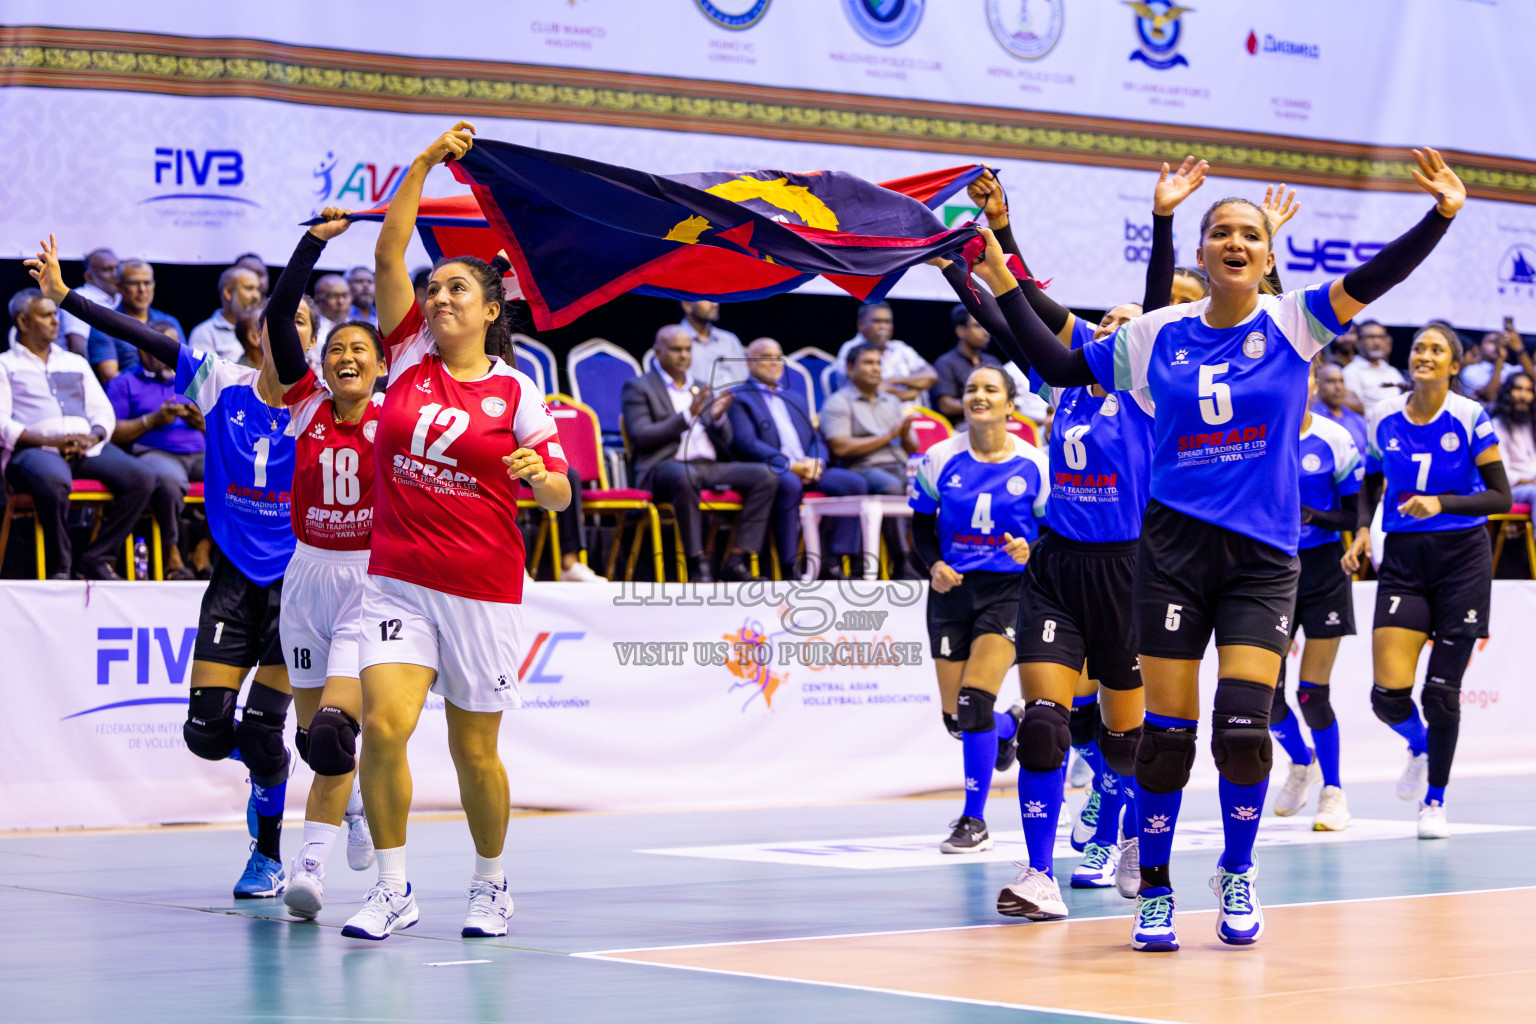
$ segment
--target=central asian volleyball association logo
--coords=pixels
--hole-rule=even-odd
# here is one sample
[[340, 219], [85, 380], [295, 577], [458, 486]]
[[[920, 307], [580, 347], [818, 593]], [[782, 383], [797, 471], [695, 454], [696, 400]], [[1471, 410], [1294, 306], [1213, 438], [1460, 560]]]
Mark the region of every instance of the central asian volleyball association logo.
[[922, 18], [925, 0], [843, 0], [843, 10], [854, 29], [868, 42], [885, 47], [894, 46], [904, 42], [915, 32]]
[[1026, 61], [1039, 59], [1050, 53], [1060, 39], [1064, 22], [1064, 0], [986, 0], [986, 13], [989, 26], [998, 43], [1013, 56]]
[[752, 27], [765, 15], [772, 0], [695, 0], [696, 5], [703, 15], [719, 27], [734, 31], [741, 31]]
[[1182, 15], [1193, 12], [1193, 8], [1181, 6], [1168, 0], [1121, 0], [1133, 10], [1140, 48], [1132, 53], [1128, 59], [1142, 62], [1156, 70], [1165, 70], [1189, 63], [1177, 50], [1182, 33]]

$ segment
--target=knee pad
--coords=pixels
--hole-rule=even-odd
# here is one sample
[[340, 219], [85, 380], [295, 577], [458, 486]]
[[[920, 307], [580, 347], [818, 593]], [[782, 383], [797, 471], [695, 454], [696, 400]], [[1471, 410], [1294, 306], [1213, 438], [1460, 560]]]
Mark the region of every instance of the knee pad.
[[995, 728], [994, 712], [996, 696], [978, 688], [964, 687], [959, 691], [957, 716], [960, 730], [967, 733], [987, 732]]
[[355, 750], [359, 727], [357, 720], [341, 709], [327, 706], [319, 709], [310, 723], [310, 763], [318, 776], [341, 776], [352, 772], [356, 766]]
[[1259, 784], [1268, 778], [1273, 764], [1272, 741], [1269, 731], [1269, 714], [1273, 701], [1269, 686], [1248, 680], [1220, 679], [1214, 699], [1211, 748], [1217, 768], [1222, 777], [1237, 785], [1250, 786]]
[[955, 739], [960, 739], [962, 735], [962, 731], [959, 725], [959, 719], [957, 715], [946, 712], [941, 712], [941, 715], [945, 730]]
[[1018, 760], [1021, 769], [1039, 773], [1054, 772], [1062, 767], [1073, 738], [1069, 723], [1070, 713], [1066, 708], [1052, 701], [1034, 700], [1027, 705], [1019, 730]]
[[1273, 696], [1270, 711], [1269, 721], [1271, 725], [1278, 725], [1290, 717], [1291, 713], [1286, 700], [1285, 691], [1282, 684], [1277, 684], [1273, 691]]
[[1088, 703], [1074, 705], [1071, 709], [1069, 717], [1069, 727], [1072, 747], [1084, 747], [1095, 741], [1097, 733], [1097, 727], [1101, 717], [1097, 701], [1095, 700]]
[[1298, 691], [1298, 701], [1301, 715], [1310, 730], [1315, 732], [1327, 729], [1335, 723], [1336, 719], [1330, 700], [1330, 686], [1326, 684], [1311, 686], [1301, 686]]
[[236, 744], [256, 786], [267, 787], [276, 785], [287, 778], [289, 763], [283, 740], [283, 731], [291, 696], [258, 683], [253, 683], [240, 721], [235, 730]]
[[1415, 714], [1411, 688], [1389, 689], [1377, 684], [1373, 684], [1371, 695], [1372, 709], [1380, 721], [1390, 726], [1396, 726], [1406, 721]]
[[1141, 726], [1122, 732], [1117, 732], [1109, 729], [1100, 721], [1097, 733], [1097, 743], [1103, 760], [1115, 774], [1124, 777], [1133, 777], [1136, 769], [1136, 754], [1143, 731]]
[[237, 699], [237, 691], [224, 687], [193, 688], [189, 695], [188, 717], [183, 727], [183, 736], [188, 749], [198, 757], [213, 761], [227, 759], [236, 749], [236, 726], [234, 717]]
[[1461, 637], [1437, 638], [1432, 646], [1426, 667], [1426, 693], [1428, 684], [1443, 684], [1459, 690], [1465, 672], [1474, 648], [1475, 639]]
[[295, 737], [295, 746], [297, 754], [304, 763], [309, 764], [309, 733], [307, 729], [303, 727], [297, 727]]
[[1143, 727], [1141, 738], [1137, 748], [1135, 777], [1138, 787], [1145, 792], [1163, 794], [1179, 791], [1187, 785], [1196, 754], [1196, 732], [1194, 727], [1171, 729], [1149, 723]]
[[1429, 728], [1449, 729], [1458, 727], [1461, 715], [1461, 692], [1459, 688], [1448, 684], [1430, 681], [1424, 685], [1421, 697], [1425, 722]]

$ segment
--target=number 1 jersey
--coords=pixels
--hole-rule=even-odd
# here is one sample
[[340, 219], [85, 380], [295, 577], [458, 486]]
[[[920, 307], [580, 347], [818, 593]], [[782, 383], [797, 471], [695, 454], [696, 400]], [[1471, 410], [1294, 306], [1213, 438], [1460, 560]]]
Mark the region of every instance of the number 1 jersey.
[[310, 370], [283, 395], [291, 413], [289, 431], [297, 440], [291, 507], [293, 532], [299, 541], [317, 548], [342, 551], [367, 550], [370, 546], [374, 509], [374, 462], [373, 447], [383, 395], [374, 395], [356, 424], [337, 421], [331, 393]]

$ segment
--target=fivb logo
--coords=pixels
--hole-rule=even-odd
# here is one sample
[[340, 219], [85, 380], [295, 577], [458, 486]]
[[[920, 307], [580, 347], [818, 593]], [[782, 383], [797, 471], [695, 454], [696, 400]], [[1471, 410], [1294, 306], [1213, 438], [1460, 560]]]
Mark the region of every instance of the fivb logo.
[[[98, 627], [97, 632], [96, 682], [100, 687], [113, 683], [112, 667], [119, 662], [127, 663], [136, 685], [149, 685], [156, 652], [169, 684], [184, 684], [198, 630], [194, 627], [183, 628], [179, 645], [173, 645], [171, 628]], [[124, 682], [127, 672], [121, 671], [117, 674]]]
[[549, 632], [538, 633], [519, 670], [519, 677], [521, 682], [532, 684], [557, 684], [563, 681], [564, 676], [560, 674], [550, 674], [547, 670], [557, 647], [564, 642], [583, 640], [586, 635], [585, 631], [569, 631]]

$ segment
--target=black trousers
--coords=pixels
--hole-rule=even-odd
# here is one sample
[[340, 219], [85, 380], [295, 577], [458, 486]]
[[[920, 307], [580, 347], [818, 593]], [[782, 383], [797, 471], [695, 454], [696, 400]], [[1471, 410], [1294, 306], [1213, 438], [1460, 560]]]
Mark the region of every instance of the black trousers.
[[683, 462], [664, 462], [652, 471], [648, 483], [656, 501], [671, 504], [677, 519], [685, 554], [692, 559], [702, 554], [700, 494], [702, 490], [734, 490], [742, 496], [742, 510], [738, 514], [736, 540], [738, 549], [748, 552], [758, 552], [762, 549], [778, 486], [778, 477], [768, 465], [759, 463], [720, 462], [700, 459]]
[[13, 454], [5, 475], [15, 491], [32, 495], [43, 534], [45, 547], [57, 573], [70, 574], [76, 565], [66, 525], [69, 496], [75, 478], [96, 480], [107, 485], [113, 496], [96, 539], [79, 557], [78, 565], [90, 567], [115, 561], [129, 533], [147, 507], [156, 482], [152, 471], [136, 459], [108, 442], [97, 455], [82, 459], [72, 466], [52, 447], [25, 448]]

